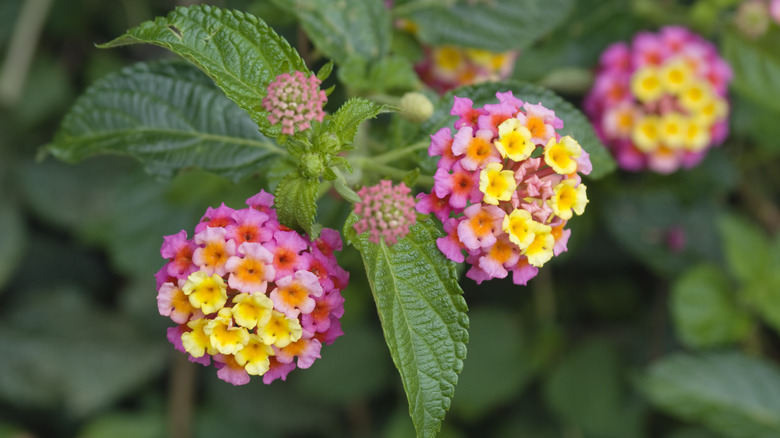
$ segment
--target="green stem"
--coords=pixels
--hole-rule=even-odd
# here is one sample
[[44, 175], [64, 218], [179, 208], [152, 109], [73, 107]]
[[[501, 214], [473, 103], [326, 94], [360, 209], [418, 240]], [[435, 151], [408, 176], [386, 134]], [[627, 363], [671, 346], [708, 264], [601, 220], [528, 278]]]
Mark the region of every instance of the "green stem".
[[173, 356], [173, 361], [171, 369], [171, 376], [169, 389], [168, 414], [168, 436], [174, 438], [190, 438], [192, 434], [193, 415], [195, 391], [195, 366], [185, 356], [177, 352]]
[[23, 5], [14, 29], [8, 51], [0, 71], [0, 104], [11, 106], [20, 98], [37, 45], [39, 37], [51, 4], [51, 0], [26, 0]]
[[386, 163], [397, 159], [409, 154], [413, 153], [422, 149], [426, 149], [430, 143], [429, 141], [421, 141], [399, 149], [395, 149], [379, 155], [371, 157], [371, 160], [376, 163]]
[[533, 291], [537, 317], [540, 323], [544, 324], [552, 324], [555, 322], [557, 305], [551, 270], [549, 266], [540, 270], [533, 285]]
[[[360, 157], [352, 160], [352, 164], [363, 169], [373, 170], [379, 173], [400, 179], [404, 178], [408, 173], [409, 171], [393, 167], [379, 163], [373, 158]], [[425, 175], [420, 175], [417, 180], [417, 185], [432, 187], [434, 182], [433, 177]]]

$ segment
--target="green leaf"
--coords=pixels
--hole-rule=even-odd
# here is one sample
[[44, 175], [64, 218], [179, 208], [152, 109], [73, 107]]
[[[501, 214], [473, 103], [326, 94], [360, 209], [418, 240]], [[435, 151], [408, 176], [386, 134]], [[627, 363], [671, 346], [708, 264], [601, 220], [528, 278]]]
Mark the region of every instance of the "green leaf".
[[378, 59], [384, 57], [389, 50], [391, 38], [391, 18], [382, 0], [343, 0], [336, 2], [329, 0], [275, 0], [274, 3], [296, 15], [307, 35], [318, 49], [326, 56], [332, 58], [339, 63], [344, 63], [351, 58]]
[[338, 73], [340, 81], [345, 84], [354, 92], [379, 93], [384, 92], [388, 93], [419, 88], [420, 81], [411, 62], [406, 58], [398, 56], [387, 56], [374, 63], [364, 58], [354, 57], [341, 64]]
[[631, 403], [625, 392], [624, 383], [621, 379], [621, 363], [619, 353], [615, 346], [602, 339], [585, 341], [577, 345], [550, 374], [544, 388], [545, 398], [552, 410], [568, 423], [577, 426], [589, 435], [607, 438], [632, 438], [641, 436], [641, 421], [642, 409], [638, 403]]
[[393, 12], [411, 20], [418, 26], [420, 40], [432, 45], [452, 45], [486, 49], [498, 52], [523, 49], [548, 33], [566, 19], [573, 6], [573, 0], [494, 0], [487, 2], [477, 2], [470, 0], [399, 1]]
[[[343, 104], [326, 124], [322, 127], [323, 135], [332, 134], [339, 140], [336, 146], [340, 148], [351, 144], [360, 126], [365, 120], [376, 117], [377, 115], [396, 110], [393, 107], [377, 103], [373, 101], [359, 97], [352, 97]], [[337, 149], [328, 152], [336, 153], [342, 149]]]
[[545, 107], [554, 111], [564, 124], [563, 129], [557, 131], [560, 135], [571, 135], [589, 153], [593, 168], [589, 178], [598, 179], [615, 170], [616, 164], [610, 153], [598, 138], [590, 123], [584, 114], [567, 101], [548, 89], [527, 83], [516, 81], [502, 81], [458, 88], [444, 95], [436, 106], [434, 114], [423, 126], [422, 132], [428, 135], [435, 133], [440, 127], [451, 126], [456, 118], [449, 114], [454, 101], [453, 96], [469, 98], [473, 101], [475, 107], [498, 102], [495, 96], [496, 92], [512, 91], [514, 96], [524, 101], [533, 104], [542, 103]]
[[152, 21], [145, 22], [110, 42], [98, 47], [107, 48], [139, 43], [149, 43], [163, 47], [185, 58], [203, 70], [224, 92], [232, 100], [249, 113], [264, 135], [275, 137], [281, 133], [281, 126], [270, 124], [262, 107], [262, 99], [267, 95], [267, 87], [278, 75], [295, 71], [310, 73], [302, 59], [286, 40], [278, 35], [260, 19], [249, 14], [205, 5], [198, 5], [187, 8], [178, 7], [166, 17], [159, 17]]
[[313, 238], [319, 234], [319, 229], [314, 222], [316, 214], [317, 204], [316, 205], [320, 184], [319, 178], [308, 178], [295, 171], [285, 176], [278, 184], [275, 191], [275, 199], [274, 203], [277, 210], [279, 222], [298, 231], [304, 231]]
[[85, 417], [128, 395], [147, 383], [163, 369], [167, 350], [164, 339], [153, 343], [139, 336], [138, 327], [122, 316], [93, 306], [82, 291], [66, 286], [61, 286], [40, 290], [26, 290], [20, 303], [4, 316], [0, 329], [0, 355], [4, 358], [0, 363], [0, 399], [18, 406], [33, 407], [63, 408], [68, 415]]
[[353, 214], [344, 225], [345, 236], [361, 253], [391, 356], [400, 373], [409, 404], [409, 411], [419, 437], [432, 437], [440, 430], [442, 421], [450, 405], [466, 353], [466, 344], [468, 340], [468, 326], [467, 307], [458, 283], [454, 263], [446, 259], [437, 248], [434, 240], [441, 235], [430, 221], [419, 222], [412, 226], [409, 234], [390, 247], [383, 242], [379, 245], [368, 242], [368, 232], [358, 236], [352, 226], [358, 220]]
[[685, 420], [703, 424], [727, 438], [772, 438], [780, 436], [780, 371], [768, 362], [734, 352], [696, 355], [680, 354], [667, 357], [653, 364], [638, 379], [639, 387], [653, 404], [670, 414]]
[[724, 345], [741, 340], [747, 335], [751, 325], [750, 318], [738, 305], [729, 285], [730, 281], [721, 269], [711, 264], [701, 264], [691, 269], [676, 281], [671, 290], [671, 310], [677, 331], [682, 341], [689, 346], [703, 348]]
[[734, 70], [734, 77], [733, 86], [737, 92], [763, 106], [776, 112], [780, 111], [780, 54], [777, 49], [780, 42], [780, 33], [773, 30], [760, 40], [750, 40], [733, 30], [725, 33], [723, 41], [723, 55]]
[[725, 256], [730, 270], [741, 283], [748, 284], [756, 280], [760, 280], [766, 277], [769, 266], [767, 262], [769, 253], [768, 238], [756, 225], [739, 216], [723, 214], [719, 219], [718, 227]]
[[149, 64], [138, 64], [111, 75], [93, 85], [74, 105], [68, 113], [48, 150], [61, 159], [74, 162], [102, 153], [113, 153], [133, 156], [144, 164], [148, 172], [156, 176], [170, 177], [183, 168], [198, 167], [236, 180], [251, 174], [262, 162], [286, 152], [257, 132], [257, 128], [248, 115], [222, 94], [207, 77], [189, 65], [179, 62], [162, 62]]

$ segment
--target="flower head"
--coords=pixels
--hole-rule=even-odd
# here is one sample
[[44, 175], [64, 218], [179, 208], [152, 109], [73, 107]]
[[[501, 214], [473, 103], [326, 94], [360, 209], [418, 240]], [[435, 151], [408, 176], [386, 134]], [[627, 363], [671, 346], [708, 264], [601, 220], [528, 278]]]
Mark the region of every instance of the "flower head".
[[423, 60], [414, 67], [423, 82], [442, 94], [451, 89], [459, 86], [504, 79], [510, 75], [514, 67], [514, 62], [518, 55], [518, 51], [498, 52], [492, 52], [480, 49], [461, 48], [453, 46], [441, 46], [437, 47], [425, 47]]
[[308, 77], [300, 71], [295, 71], [294, 74], [284, 73], [278, 76], [268, 85], [267, 94], [262, 101], [263, 108], [269, 113], [268, 119], [272, 125], [281, 124], [283, 134], [292, 135], [296, 130], [301, 131], [309, 129], [312, 121], [322, 122], [324, 115], [323, 106], [327, 99], [325, 91], [318, 89], [321, 82], [314, 74]]
[[[465, 275], [476, 281], [507, 277], [511, 271], [515, 284], [524, 284], [536, 275], [539, 267], [564, 250], [571, 231], [563, 228], [574, 214], [581, 215], [588, 200], [579, 174], [588, 174], [592, 169], [589, 156], [572, 136], [561, 137], [555, 130], [563, 128], [563, 123], [553, 111], [540, 104], [530, 104], [514, 97], [511, 92], [495, 94], [500, 103], [474, 109], [472, 100], [456, 97], [451, 114], [458, 117], [454, 136], [447, 127], [433, 135], [429, 155], [441, 155], [431, 193], [418, 195], [417, 212], [434, 213], [442, 221], [446, 236], [437, 239], [437, 246], [448, 259], [472, 265]], [[441, 145], [448, 144], [451, 138], [451, 155]], [[477, 196], [470, 195], [476, 180]]]
[[284, 379], [294, 368], [307, 368], [318, 358], [321, 346], [332, 342], [343, 333], [339, 322], [344, 312], [341, 290], [347, 286], [349, 274], [338, 266], [334, 253], [342, 248], [341, 237], [336, 230], [324, 229], [314, 241], [279, 224], [273, 206], [273, 196], [263, 191], [247, 200], [247, 208], [235, 210], [225, 206], [208, 210], [192, 240], [187, 239], [185, 231], [164, 238], [161, 253], [168, 261], [158, 275], [158, 311], [178, 324], [168, 330], [168, 337], [177, 349], [189, 355], [190, 360], [204, 365], [215, 364], [218, 378], [237, 385], [248, 383], [252, 375], [262, 376], [266, 384], [278, 378]]
[[732, 75], [730, 67], [718, 54], [713, 44], [686, 29], [678, 26], [666, 26], [657, 33], [639, 32], [630, 44], [623, 42], [614, 43], [602, 55], [593, 87], [585, 98], [584, 107], [598, 134], [611, 151], [622, 168], [634, 171], [648, 169], [661, 173], [668, 173], [696, 165], [704, 158], [706, 149], [720, 144], [728, 131], [726, 89]]
[[397, 240], [404, 237], [409, 231], [409, 227], [415, 223], [416, 217], [414, 210], [415, 201], [410, 194], [410, 189], [403, 183], [394, 186], [390, 180], [383, 180], [377, 185], [363, 188], [357, 193], [361, 198], [360, 202], [355, 205], [355, 213], [360, 218], [353, 226], [359, 234], [369, 230], [369, 241], [377, 244], [382, 240], [389, 245], [395, 244]]

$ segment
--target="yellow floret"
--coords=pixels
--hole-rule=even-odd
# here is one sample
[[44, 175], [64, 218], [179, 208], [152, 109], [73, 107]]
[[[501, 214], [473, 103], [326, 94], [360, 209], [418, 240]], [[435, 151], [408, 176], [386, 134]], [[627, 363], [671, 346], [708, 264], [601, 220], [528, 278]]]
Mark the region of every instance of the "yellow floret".
[[694, 73], [688, 63], [679, 58], [668, 62], [661, 68], [660, 76], [662, 84], [662, 88], [667, 92], [671, 94], [677, 94], [688, 86], [694, 79]]
[[586, 193], [586, 187], [583, 183], [578, 184], [574, 179], [567, 179], [558, 184], [554, 189], [554, 195], [549, 199], [548, 204], [553, 210], [556, 215], [565, 220], [570, 220], [574, 213], [581, 215], [584, 211], [586, 204], [589, 202]]
[[631, 137], [633, 142], [637, 148], [644, 152], [649, 152], [654, 150], [659, 146], [660, 134], [660, 119], [656, 116], [647, 116], [641, 117], [632, 130]]
[[257, 326], [263, 326], [270, 320], [273, 307], [273, 302], [269, 297], [262, 293], [249, 294], [241, 293], [233, 298], [234, 305], [232, 309], [232, 313], [236, 323], [250, 330]]
[[509, 170], [503, 170], [503, 165], [499, 163], [489, 163], [486, 168], [481, 171], [480, 176], [479, 189], [484, 194], [483, 201], [489, 204], [496, 205], [501, 201], [509, 201], [517, 186], [513, 172]]
[[537, 234], [549, 233], [551, 229], [548, 225], [542, 224], [534, 220], [529, 212], [523, 209], [516, 209], [509, 214], [505, 216], [502, 224], [502, 228], [508, 235], [510, 241], [516, 245], [523, 252], [534, 240]]
[[577, 164], [576, 159], [582, 154], [582, 149], [578, 142], [569, 136], [563, 136], [558, 143], [553, 137], [548, 141], [544, 151], [544, 162], [548, 165], [557, 173], [561, 175], [567, 175], [576, 172], [577, 168]]
[[255, 334], [250, 334], [248, 341], [244, 348], [235, 354], [235, 359], [238, 364], [244, 367], [248, 374], [253, 375], [262, 375], [268, 371], [270, 364], [269, 357], [274, 355], [274, 351], [270, 345], [265, 344], [259, 336]]
[[522, 161], [529, 157], [535, 149], [535, 145], [530, 140], [532, 136], [530, 130], [521, 124], [520, 120], [513, 118], [509, 118], [500, 124], [498, 128], [499, 138], [493, 142], [503, 159], [507, 157], [514, 161]]
[[264, 343], [269, 345], [273, 345], [278, 348], [282, 348], [299, 339], [302, 335], [302, 328], [299, 321], [296, 319], [287, 318], [283, 313], [274, 310], [270, 319], [266, 325], [257, 329], [258, 334]]
[[209, 276], [201, 270], [190, 275], [181, 290], [187, 295], [192, 306], [202, 310], [204, 314], [208, 314], [216, 312], [224, 306], [227, 300], [226, 285], [222, 277], [216, 274]]
[[657, 68], [650, 66], [646, 66], [636, 71], [631, 78], [631, 91], [638, 100], [642, 102], [649, 102], [654, 101], [661, 97], [664, 91], [660, 73]]

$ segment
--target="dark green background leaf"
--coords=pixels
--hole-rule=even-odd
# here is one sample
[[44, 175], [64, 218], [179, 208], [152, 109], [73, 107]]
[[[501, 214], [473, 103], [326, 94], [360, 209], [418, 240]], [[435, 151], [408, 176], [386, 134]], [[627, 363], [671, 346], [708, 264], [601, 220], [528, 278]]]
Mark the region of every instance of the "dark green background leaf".
[[780, 436], [780, 371], [774, 366], [763, 360], [734, 352], [695, 355], [681, 354], [668, 356], [651, 365], [638, 380], [639, 386], [652, 403], [671, 414], [686, 420], [700, 422], [727, 438], [772, 438]]
[[750, 318], [738, 305], [735, 294], [731, 288], [729, 279], [722, 270], [714, 265], [702, 264], [690, 269], [674, 283], [671, 293], [670, 307], [677, 331], [682, 341], [691, 347], [715, 347], [739, 341], [746, 336], [751, 326]]
[[169, 177], [183, 168], [198, 167], [236, 180], [251, 174], [266, 160], [284, 153], [282, 149], [260, 134], [249, 116], [219, 91], [211, 81], [195, 68], [180, 62], [163, 62], [148, 64], [138, 64], [111, 75], [95, 84], [75, 104], [66, 116], [53, 142], [48, 148], [58, 158], [73, 162], [101, 153], [118, 153], [132, 156], [143, 162], [148, 172], [158, 176]]
[[723, 55], [734, 70], [734, 79], [733, 86], [736, 91], [757, 103], [775, 112], [780, 112], [780, 50], [780, 31], [774, 29], [760, 40], [750, 40], [733, 30], [725, 33], [723, 44]]
[[412, 20], [417, 24], [420, 39], [431, 45], [452, 45], [501, 51], [523, 49], [553, 29], [566, 18], [573, 6], [573, 0], [495, 0], [489, 1], [451, 0], [398, 2], [396, 13]]
[[326, 57], [332, 58], [339, 63], [344, 63], [355, 57], [365, 59], [376, 60], [385, 56], [389, 50], [391, 38], [391, 21], [390, 16], [382, 0], [274, 0], [275, 4], [297, 15], [303, 28], [316, 47], [320, 49]]
[[267, 87], [278, 75], [295, 71], [310, 73], [302, 59], [286, 40], [278, 35], [260, 19], [252, 15], [238, 11], [230, 11], [207, 5], [197, 5], [188, 8], [180, 7], [171, 12], [168, 16], [145, 22], [112, 41], [100, 46], [107, 48], [139, 43], [150, 43], [166, 48], [192, 62], [212, 78], [228, 97], [249, 113], [264, 134], [273, 137], [281, 133], [280, 125], [271, 125], [262, 106], [262, 98], [267, 95]]
[[361, 252], [388, 346], [394, 362], [400, 373], [409, 404], [409, 411], [419, 437], [433, 437], [440, 430], [442, 421], [449, 407], [466, 354], [466, 344], [468, 340], [468, 326], [467, 307], [457, 280], [454, 264], [444, 258], [434, 242], [440, 234], [430, 221], [419, 222], [412, 226], [409, 234], [390, 247], [382, 243], [378, 245], [368, 242], [368, 233], [357, 236], [352, 226], [357, 220], [353, 214], [344, 226], [345, 237]]

